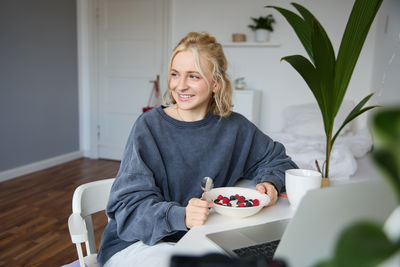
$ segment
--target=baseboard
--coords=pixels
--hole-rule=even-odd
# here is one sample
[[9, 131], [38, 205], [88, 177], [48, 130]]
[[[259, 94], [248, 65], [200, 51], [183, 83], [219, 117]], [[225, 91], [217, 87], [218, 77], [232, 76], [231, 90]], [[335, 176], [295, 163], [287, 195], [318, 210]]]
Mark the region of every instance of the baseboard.
[[51, 158], [44, 160], [25, 165], [12, 169], [0, 172], [0, 182], [1, 182], [15, 178], [24, 175], [34, 172], [42, 170], [60, 164], [83, 157], [83, 151], [76, 151]]
[[99, 159], [98, 155], [92, 151], [90, 150], [81, 150], [83, 154], [83, 157], [93, 159]]

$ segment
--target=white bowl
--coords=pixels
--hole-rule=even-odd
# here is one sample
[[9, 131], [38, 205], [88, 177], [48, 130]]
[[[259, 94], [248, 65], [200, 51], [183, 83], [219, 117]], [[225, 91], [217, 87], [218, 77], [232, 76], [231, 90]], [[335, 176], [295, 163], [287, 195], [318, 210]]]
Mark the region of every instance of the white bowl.
[[[271, 201], [268, 195], [259, 193], [257, 190], [247, 188], [239, 187], [221, 187], [219, 188], [215, 188], [211, 190], [206, 193], [206, 199], [213, 202], [213, 207], [215, 211], [222, 215], [239, 218], [247, 217], [255, 214], [258, 212], [266, 205]], [[220, 195], [225, 196], [229, 198], [231, 196], [237, 194], [245, 197], [247, 199], [258, 199], [260, 203], [258, 206], [248, 207], [230, 207], [219, 205], [214, 203], [214, 200]]]

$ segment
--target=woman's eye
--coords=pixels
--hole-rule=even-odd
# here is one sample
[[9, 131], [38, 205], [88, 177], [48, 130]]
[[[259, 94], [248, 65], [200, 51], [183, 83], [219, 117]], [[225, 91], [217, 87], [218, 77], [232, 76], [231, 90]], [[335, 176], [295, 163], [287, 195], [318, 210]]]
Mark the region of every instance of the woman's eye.
[[176, 73], [170, 73], [170, 76], [173, 77], [177, 77], [179, 75]]
[[197, 80], [201, 78], [200, 77], [196, 75], [190, 75], [190, 78], [193, 79]]

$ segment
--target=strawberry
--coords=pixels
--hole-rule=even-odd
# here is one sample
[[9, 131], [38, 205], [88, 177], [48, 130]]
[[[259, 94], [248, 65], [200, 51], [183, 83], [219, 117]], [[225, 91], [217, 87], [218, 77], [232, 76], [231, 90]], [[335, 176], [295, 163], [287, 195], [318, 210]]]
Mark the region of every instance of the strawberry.
[[245, 197], [241, 196], [240, 196], [236, 199], [240, 202], [244, 202], [245, 201]]
[[259, 200], [257, 199], [255, 199], [251, 202], [253, 202], [253, 206], [258, 206], [259, 204]]
[[222, 200], [224, 197], [222, 195], [218, 195], [217, 199]]
[[223, 201], [221, 202], [225, 204], [230, 202], [229, 198], [225, 197], [221, 200]]
[[240, 203], [239, 202], [238, 207], [245, 207], [245, 204], [244, 203]]

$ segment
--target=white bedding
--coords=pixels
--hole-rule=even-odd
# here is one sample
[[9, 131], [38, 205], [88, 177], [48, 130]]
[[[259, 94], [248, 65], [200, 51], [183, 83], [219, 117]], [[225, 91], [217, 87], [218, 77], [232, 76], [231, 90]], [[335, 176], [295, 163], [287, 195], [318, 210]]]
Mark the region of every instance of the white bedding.
[[[371, 150], [372, 144], [371, 138], [368, 131], [365, 129], [353, 133], [351, 132], [338, 137], [333, 147], [330, 160], [330, 179], [347, 179], [355, 173], [357, 169], [357, 163], [356, 159], [363, 157], [367, 152]], [[317, 159], [321, 168], [325, 158], [325, 148], [326, 142], [324, 137], [306, 137], [288, 133], [280, 132], [271, 134], [270, 137], [277, 141], [278, 141], [285, 145], [287, 154], [292, 158], [300, 168], [311, 169], [316, 170], [315, 161]]]
[[[297, 164], [301, 168], [311, 169], [316, 170], [315, 161], [317, 159], [321, 168], [326, 157], [325, 153], [326, 149], [326, 138], [323, 132], [323, 126], [321, 116], [317, 106], [313, 104], [300, 105], [292, 106], [285, 110], [284, 114], [285, 120], [285, 125], [282, 131], [269, 134], [271, 138], [285, 145], [287, 153]], [[335, 142], [332, 151], [330, 161], [330, 178], [335, 180], [347, 179], [355, 173], [357, 169], [357, 159], [362, 157], [372, 149], [372, 140], [369, 131], [366, 129], [355, 131], [350, 123], [341, 133]], [[350, 101], [344, 101], [335, 121], [336, 130], [354, 106], [354, 103]]]

